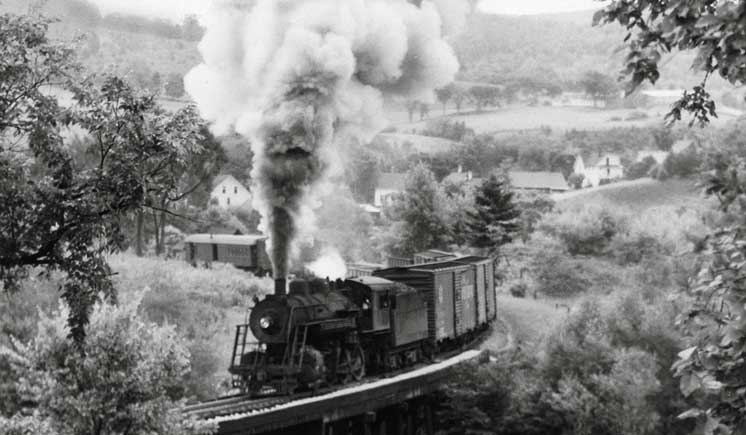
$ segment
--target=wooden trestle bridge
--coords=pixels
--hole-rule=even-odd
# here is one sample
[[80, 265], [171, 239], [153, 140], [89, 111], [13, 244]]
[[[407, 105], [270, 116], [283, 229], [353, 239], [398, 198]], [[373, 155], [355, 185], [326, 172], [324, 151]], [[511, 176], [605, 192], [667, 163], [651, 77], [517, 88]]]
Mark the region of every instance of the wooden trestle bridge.
[[297, 395], [290, 397], [273, 397], [254, 399], [238, 396], [223, 398], [190, 406], [185, 409], [186, 413], [218, 424], [218, 435], [279, 434], [308, 434], [331, 435], [349, 434], [374, 435], [392, 434], [401, 435], [433, 435], [433, 415], [430, 397], [448, 377], [449, 370], [462, 363], [477, 359], [481, 353], [476, 350], [469, 350], [444, 360], [389, 377], [371, 380], [351, 385], [345, 388], [316, 395]]

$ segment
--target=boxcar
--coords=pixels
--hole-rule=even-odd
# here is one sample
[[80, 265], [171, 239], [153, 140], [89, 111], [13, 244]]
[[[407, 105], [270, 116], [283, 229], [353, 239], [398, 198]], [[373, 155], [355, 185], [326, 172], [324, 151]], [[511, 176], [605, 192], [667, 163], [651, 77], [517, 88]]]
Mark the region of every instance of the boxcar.
[[266, 252], [266, 237], [261, 235], [228, 235], [206, 234], [194, 234], [187, 237], [184, 242], [186, 260], [193, 265], [216, 262], [230, 263], [239, 268], [249, 270], [255, 273], [271, 272], [271, 264]]
[[384, 269], [373, 272], [374, 276], [378, 276], [409, 285], [423, 292], [428, 304], [428, 336], [437, 343], [459, 338], [485, 326], [495, 317], [494, 269], [494, 262], [490, 258], [470, 256], [471, 257], [459, 257], [445, 261]]

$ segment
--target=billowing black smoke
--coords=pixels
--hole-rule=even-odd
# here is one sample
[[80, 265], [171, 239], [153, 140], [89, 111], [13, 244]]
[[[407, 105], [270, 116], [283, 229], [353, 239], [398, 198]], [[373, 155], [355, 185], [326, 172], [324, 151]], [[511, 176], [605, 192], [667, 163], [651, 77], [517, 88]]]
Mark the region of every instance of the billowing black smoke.
[[371, 136], [383, 127], [383, 96], [432, 101], [433, 89], [451, 82], [459, 66], [452, 50], [442, 38], [442, 23], [436, 5], [426, 0], [418, 7], [404, 0], [258, 0], [252, 8], [242, 7], [241, 1], [232, 0], [217, 7], [206, 21], [207, 31], [200, 47], [204, 62], [189, 73], [186, 79], [187, 89], [218, 133], [234, 129], [251, 140], [255, 158], [252, 176], [254, 183], [254, 205], [262, 213], [264, 230], [270, 235], [270, 251], [275, 277], [286, 277], [294, 241], [313, 226], [314, 193], [339, 155], [335, 144], [340, 136]]

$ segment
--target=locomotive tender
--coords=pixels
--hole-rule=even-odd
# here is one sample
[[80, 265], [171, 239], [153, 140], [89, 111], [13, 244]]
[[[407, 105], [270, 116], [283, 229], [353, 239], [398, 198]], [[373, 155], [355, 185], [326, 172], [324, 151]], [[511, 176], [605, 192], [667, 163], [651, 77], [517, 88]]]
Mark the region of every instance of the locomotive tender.
[[[237, 326], [230, 372], [234, 375], [233, 386], [251, 395], [274, 394], [291, 394], [299, 389], [314, 389], [323, 385], [342, 384], [363, 378], [367, 374], [383, 373], [430, 360], [440, 352], [451, 350], [470, 342], [487, 329], [496, 316], [496, 297], [494, 289], [494, 259], [469, 255], [440, 262], [397, 267], [375, 271], [373, 275], [331, 282], [319, 279], [309, 281], [297, 280], [291, 282], [287, 294], [285, 279], [275, 279], [275, 293], [257, 301], [251, 310], [248, 323]], [[251, 343], [250, 334], [257, 340]]]

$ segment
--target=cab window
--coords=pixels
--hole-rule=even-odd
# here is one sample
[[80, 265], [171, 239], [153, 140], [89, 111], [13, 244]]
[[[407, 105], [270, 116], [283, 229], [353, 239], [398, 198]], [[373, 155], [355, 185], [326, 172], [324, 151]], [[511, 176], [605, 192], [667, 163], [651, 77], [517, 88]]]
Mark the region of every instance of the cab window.
[[379, 298], [379, 308], [382, 309], [386, 309], [390, 308], [390, 300], [389, 295], [385, 294], [381, 294]]

